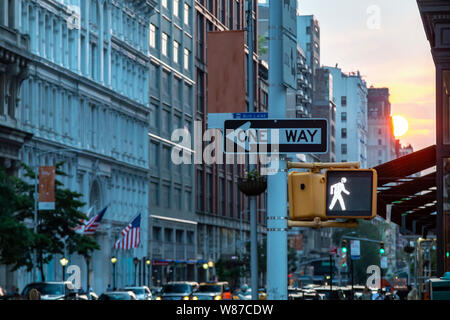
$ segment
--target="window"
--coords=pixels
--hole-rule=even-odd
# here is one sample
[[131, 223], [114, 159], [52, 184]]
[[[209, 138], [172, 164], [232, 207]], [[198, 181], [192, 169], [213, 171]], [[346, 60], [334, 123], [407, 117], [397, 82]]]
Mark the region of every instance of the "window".
[[151, 24], [150, 23], [150, 28], [149, 41], [150, 47], [155, 48], [156, 48], [156, 29], [155, 25]]
[[344, 107], [347, 105], [347, 98], [346, 96], [342, 96], [341, 99], [341, 106]]
[[178, 244], [182, 244], [184, 243], [183, 239], [184, 231], [182, 230], [176, 230], [176, 243]]
[[311, 34], [311, 29], [309, 25], [307, 28], [306, 26], [306, 34]]
[[381, 135], [382, 135], [382, 130], [380, 127], [378, 130], [378, 134]]
[[160, 241], [161, 241], [161, 227], [153, 227], [153, 240]]
[[163, 55], [167, 57], [168, 52], [167, 48], [168, 42], [168, 35], [166, 33], [162, 33], [162, 40], [161, 51]]
[[193, 244], [194, 242], [194, 232], [192, 231], [187, 231], [186, 237], [187, 239], [187, 243], [189, 244]]
[[191, 191], [185, 191], [185, 196], [184, 209], [188, 210], [189, 211], [193, 210], [192, 209], [191, 204]]
[[173, 62], [177, 64], [178, 64], [179, 47], [179, 43], [177, 41], [173, 41]]
[[181, 200], [182, 202], [181, 195], [181, 189], [177, 188], [175, 188], [174, 193], [174, 198], [175, 208], [179, 210], [181, 210], [182, 205]]
[[382, 145], [382, 140], [380, 139], [378, 139], [378, 145]]
[[177, 17], [179, 16], [179, 0], [173, 0], [173, 15]]
[[341, 147], [341, 154], [346, 155], [347, 153], [347, 144], [342, 144]]
[[347, 116], [346, 112], [342, 112], [341, 115], [341, 120], [342, 122], [346, 122], [347, 118]]
[[189, 50], [185, 48], [184, 51], [184, 68], [185, 70], [189, 70]]
[[163, 168], [167, 170], [170, 169], [170, 165], [171, 157], [170, 158], [171, 151], [169, 147], [167, 146], [163, 146], [162, 160], [162, 164]]
[[171, 229], [164, 229], [164, 237], [165, 242], [173, 242], [173, 230]]
[[162, 0], [161, 2], [163, 7], [165, 8], [169, 7], [168, 6], [167, 0]]
[[151, 142], [150, 145], [150, 165], [153, 166], [157, 167], [159, 163], [159, 146], [157, 143], [153, 142]]
[[378, 150], [378, 156], [381, 157], [382, 155], [382, 150]]
[[342, 128], [341, 131], [341, 138], [343, 138], [343, 139], [347, 138], [347, 130], [346, 128]]
[[170, 207], [170, 187], [168, 186], [163, 186], [162, 189], [162, 198], [163, 206], [165, 209], [169, 209]]
[[189, 25], [189, 19], [190, 9], [189, 5], [185, 3], [184, 6], [184, 23], [185, 25]]
[[159, 202], [159, 191], [158, 184], [154, 182], [151, 182], [150, 185], [149, 189], [150, 197], [150, 205], [151, 207], [156, 206], [158, 207], [160, 205]]

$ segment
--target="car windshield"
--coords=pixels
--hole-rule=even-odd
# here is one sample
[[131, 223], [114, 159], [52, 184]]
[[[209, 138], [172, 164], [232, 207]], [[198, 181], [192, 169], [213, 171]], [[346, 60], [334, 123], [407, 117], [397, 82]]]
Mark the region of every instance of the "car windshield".
[[124, 290], [129, 291], [131, 291], [135, 293], [137, 295], [141, 295], [145, 294], [145, 290], [142, 288], [127, 288]]
[[219, 285], [202, 285], [198, 288], [197, 292], [208, 293], [221, 292], [221, 286]]
[[64, 285], [62, 284], [56, 284], [42, 283], [40, 284], [35, 284], [27, 286], [24, 291], [24, 295], [27, 295], [30, 290], [34, 288], [34, 289], [38, 290], [41, 295], [64, 295]]
[[168, 284], [163, 287], [162, 293], [187, 293], [191, 292], [191, 286], [187, 284]]
[[129, 294], [125, 293], [110, 293], [106, 294], [103, 294], [100, 298], [100, 300], [131, 300], [131, 296]]

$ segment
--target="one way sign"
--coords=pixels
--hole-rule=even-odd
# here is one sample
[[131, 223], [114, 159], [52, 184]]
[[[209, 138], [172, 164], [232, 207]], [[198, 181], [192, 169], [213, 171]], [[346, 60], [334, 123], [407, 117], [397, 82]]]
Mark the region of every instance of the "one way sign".
[[224, 148], [226, 153], [234, 153], [238, 154], [247, 153], [315, 153], [326, 153], [328, 150], [328, 123], [326, 119], [244, 119], [240, 120], [224, 120]]

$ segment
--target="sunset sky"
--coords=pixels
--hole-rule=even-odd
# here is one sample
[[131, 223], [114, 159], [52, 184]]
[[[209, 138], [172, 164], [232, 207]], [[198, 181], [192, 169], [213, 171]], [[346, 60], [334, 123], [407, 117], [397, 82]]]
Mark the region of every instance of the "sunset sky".
[[[415, 151], [435, 143], [435, 69], [429, 46], [420, 17], [418, 8], [415, 0], [299, 0], [299, 8], [300, 14], [314, 14], [319, 21], [321, 28], [321, 65], [333, 66], [337, 63], [344, 72], [359, 70], [366, 80], [368, 87], [389, 87], [391, 96], [392, 114], [405, 116], [409, 123], [409, 131], [400, 138], [403, 145], [411, 143]], [[379, 29], [374, 23], [379, 15]]]

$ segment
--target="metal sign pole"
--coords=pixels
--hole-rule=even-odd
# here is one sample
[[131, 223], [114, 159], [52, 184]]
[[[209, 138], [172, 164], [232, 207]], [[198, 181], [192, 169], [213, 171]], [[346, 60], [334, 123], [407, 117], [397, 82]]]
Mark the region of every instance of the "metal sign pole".
[[[287, 184], [286, 163], [285, 159], [280, 159], [278, 173], [268, 176], [268, 203], [267, 226], [267, 287], [268, 299], [273, 300], [287, 300], [287, 231]], [[269, 111], [269, 117], [278, 118], [285, 118], [286, 89], [283, 84], [282, 69], [283, 71], [282, 58], [282, 10], [283, 2], [278, 0], [270, 0], [269, 5]]]
[[[258, 300], [258, 272], [257, 235], [256, 202], [256, 196], [250, 196], [250, 233], [251, 275], [252, 300]], [[248, 70], [247, 72], [248, 84], [249, 112], [255, 112], [254, 99], [254, 90], [253, 45], [254, 40], [253, 15], [253, 0], [247, 0], [247, 38], [249, 54], [248, 55]], [[250, 161], [249, 168], [250, 172], [256, 168], [254, 161]], [[250, 159], [254, 160], [257, 158], [250, 155]]]

